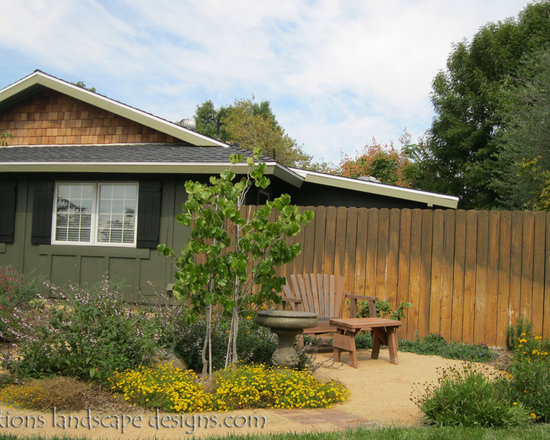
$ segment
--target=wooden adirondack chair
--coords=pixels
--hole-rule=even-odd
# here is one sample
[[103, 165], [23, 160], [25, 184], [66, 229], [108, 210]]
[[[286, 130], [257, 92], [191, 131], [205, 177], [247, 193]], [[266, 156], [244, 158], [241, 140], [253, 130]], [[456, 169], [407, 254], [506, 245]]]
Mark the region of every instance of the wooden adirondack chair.
[[283, 310], [289, 307], [293, 310], [299, 310], [318, 313], [319, 325], [313, 328], [304, 329], [304, 334], [319, 334], [336, 333], [336, 328], [328, 323], [331, 318], [344, 318], [343, 313], [345, 309], [344, 304], [346, 299], [350, 299], [349, 317], [356, 318], [357, 300], [369, 300], [369, 317], [376, 317], [376, 297], [353, 295], [344, 292], [345, 277], [326, 274], [297, 274], [287, 277], [287, 284], [283, 286], [282, 302]]

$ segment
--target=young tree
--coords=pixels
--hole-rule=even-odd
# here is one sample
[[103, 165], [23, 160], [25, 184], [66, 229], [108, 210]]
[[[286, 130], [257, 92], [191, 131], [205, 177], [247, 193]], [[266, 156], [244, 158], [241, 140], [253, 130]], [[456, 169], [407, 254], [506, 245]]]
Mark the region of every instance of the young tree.
[[[296, 235], [313, 217], [313, 211], [301, 212], [299, 208], [290, 204], [290, 196], [285, 194], [254, 211], [242, 210], [248, 191], [255, 187], [265, 189], [271, 181], [264, 175], [266, 165], [258, 162], [261, 149], [255, 149], [254, 158], [247, 157], [248, 174], [240, 180], [232, 170], [223, 171], [219, 177], [210, 177], [210, 184], [188, 181], [185, 186], [188, 198], [183, 207], [183, 212], [176, 217], [178, 222], [186, 226], [192, 226], [191, 237], [175, 261], [176, 266], [174, 292], [178, 298], [190, 298], [193, 310], [197, 313], [206, 313], [207, 329], [202, 351], [203, 373], [212, 373], [211, 339], [214, 305], [221, 304], [224, 312], [232, 316], [226, 358], [226, 366], [237, 363], [237, 340], [240, 312], [244, 306], [251, 303], [260, 305], [270, 301], [280, 302], [279, 292], [286, 279], [276, 275], [275, 267], [292, 261], [300, 252], [300, 244], [288, 244], [284, 238]], [[159, 245], [159, 251], [166, 256], [175, 256], [174, 251], [164, 245]], [[236, 164], [245, 160], [242, 155], [231, 156], [231, 163]], [[270, 221], [271, 214], [276, 212], [276, 221]]]
[[471, 42], [464, 41], [456, 45], [448, 58], [447, 69], [436, 76], [433, 83], [432, 100], [436, 114], [428, 138], [429, 155], [426, 160], [426, 173], [422, 189], [453, 194], [461, 197], [461, 205], [466, 208], [489, 208], [498, 206], [497, 194], [491, 184], [498, 173], [496, 155], [498, 148], [494, 141], [495, 135], [504, 124], [500, 110], [502, 85], [507, 78], [516, 74], [524, 58], [550, 44], [550, 1], [540, 1], [529, 5], [519, 14], [518, 20], [511, 19], [486, 25], [477, 32]]

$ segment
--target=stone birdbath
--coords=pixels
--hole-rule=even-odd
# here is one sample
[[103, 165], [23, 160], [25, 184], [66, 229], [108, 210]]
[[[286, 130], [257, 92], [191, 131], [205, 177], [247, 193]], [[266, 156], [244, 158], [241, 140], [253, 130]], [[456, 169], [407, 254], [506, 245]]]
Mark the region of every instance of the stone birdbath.
[[285, 310], [272, 310], [270, 311], [261, 311], [257, 313], [256, 322], [260, 325], [268, 328], [278, 336], [278, 345], [272, 356], [273, 365], [295, 368], [298, 364], [298, 355], [294, 347], [294, 343], [296, 335], [303, 333], [303, 329], [316, 327], [318, 323], [317, 314], [312, 312], [308, 312]]

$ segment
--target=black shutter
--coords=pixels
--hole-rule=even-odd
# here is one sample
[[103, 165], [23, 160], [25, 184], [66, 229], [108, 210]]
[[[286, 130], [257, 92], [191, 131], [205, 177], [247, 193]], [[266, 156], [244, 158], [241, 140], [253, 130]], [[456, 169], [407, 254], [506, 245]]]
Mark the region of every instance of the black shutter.
[[16, 181], [0, 181], [0, 242], [5, 243], [13, 243], [14, 239], [15, 211], [16, 203]]
[[52, 216], [53, 209], [54, 181], [39, 181], [35, 183], [34, 190], [33, 208], [32, 229], [31, 244], [51, 244], [51, 238]]
[[160, 222], [161, 208], [161, 191], [162, 187], [161, 182], [152, 182], [147, 181], [140, 182], [139, 189], [138, 216], [137, 220], [138, 224], [137, 237], [137, 247], [155, 249], [159, 243]]

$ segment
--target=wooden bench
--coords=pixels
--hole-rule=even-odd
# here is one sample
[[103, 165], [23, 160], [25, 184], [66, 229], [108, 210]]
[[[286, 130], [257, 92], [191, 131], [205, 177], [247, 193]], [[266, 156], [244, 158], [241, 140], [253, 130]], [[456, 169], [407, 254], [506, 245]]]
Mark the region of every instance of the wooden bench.
[[364, 330], [371, 330], [372, 334], [372, 345], [371, 358], [377, 359], [379, 354], [380, 345], [387, 345], [389, 350], [390, 359], [390, 363], [397, 364], [397, 350], [398, 346], [396, 332], [397, 328], [401, 326], [401, 322], [389, 319], [377, 318], [349, 318], [347, 319], [331, 319], [329, 324], [337, 329], [337, 334], [333, 336], [332, 344], [333, 346], [333, 359], [339, 363], [341, 351], [348, 351], [350, 360], [351, 367], [358, 368], [358, 363], [355, 336], [360, 332]]
[[325, 274], [294, 274], [287, 277], [287, 284], [283, 286], [282, 303], [283, 310], [287, 309], [315, 312], [318, 316], [319, 324], [316, 328], [304, 329], [304, 334], [311, 334], [318, 335], [336, 333], [338, 328], [329, 321], [334, 318], [343, 318], [346, 300], [350, 300], [349, 311], [349, 318], [355, 318], [357, 310], [357, 300], [369, 300], [369, 317], [376, 317], [376, 297], [353, 295], [344, 292], [345, 277], [341, 276]]

